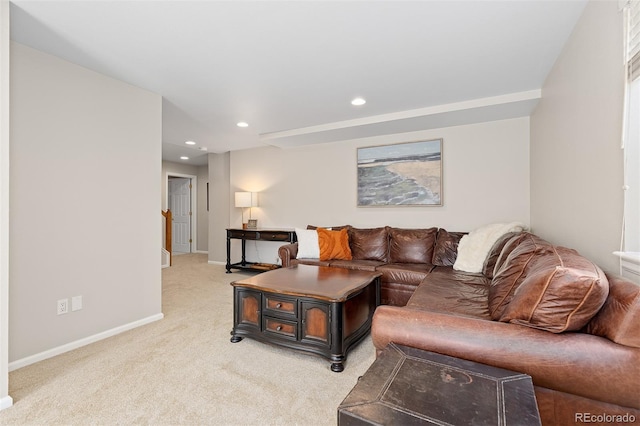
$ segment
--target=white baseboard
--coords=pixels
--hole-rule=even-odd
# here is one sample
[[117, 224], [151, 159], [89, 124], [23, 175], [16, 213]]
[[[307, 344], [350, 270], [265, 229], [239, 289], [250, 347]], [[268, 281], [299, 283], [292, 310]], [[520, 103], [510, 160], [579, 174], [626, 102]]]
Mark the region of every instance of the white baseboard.
[[194, 250], [193, 253], [202, 254], [208, 254], [208, 251], [202, 250]]
[[13, 405], [13, 401], [12, 397], [7, 395], [6, 397], [0, 398], [0, 411], [10, 407]]
[[221, 265], [226, 266], [226, 262], [220, 261], [213, 261], [209, 260], [208, 263], [209, 264], [217, 265]]
[[170, 266], [171, 255], [165, 248], [161, 248], [161, 266], [162, 268], [166, 268]]
[[56, 347], [37, 354], [26, 357], [9, 363], [8, 367], [10, 372], [15, 370], [35, 363], [64, 353], [113, 336], [132, 329], [160, 320], [164, 317], [163, 313], [159, 313], [118, 327], [113, 328], [109, 330]]

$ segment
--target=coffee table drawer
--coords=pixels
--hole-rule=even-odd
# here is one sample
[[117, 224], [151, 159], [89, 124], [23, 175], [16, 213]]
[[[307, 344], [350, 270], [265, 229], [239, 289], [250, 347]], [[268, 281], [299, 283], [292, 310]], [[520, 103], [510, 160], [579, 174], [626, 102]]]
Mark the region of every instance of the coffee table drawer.
[[297, 318], [297, 307], [298, 303], [296, 298], [289, 298], [285, 296], [275, 295], [270, 294], [266, 293], [264, 296], [264, 305], [265, 313], [272, 314], [285, 315], [289, 316], [293, 318]]
[[282, 319], [265, 316], [264, 319], [264, 327], [263, 325], [264, 332], [274, 333], [279, 335], [283, 337], [290, 338], [297, 341], [298, 330], [298, 326], [297, 322], [291, 321], [282, 320]]

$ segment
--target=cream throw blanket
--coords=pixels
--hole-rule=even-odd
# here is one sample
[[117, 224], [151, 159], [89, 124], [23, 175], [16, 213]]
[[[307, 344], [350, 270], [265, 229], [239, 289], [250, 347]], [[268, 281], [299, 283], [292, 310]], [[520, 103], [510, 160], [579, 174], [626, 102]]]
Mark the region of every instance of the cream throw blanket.
[[525, 228], [521, 223], [515, 222], [510, 223], [500, 223], [487, 225], [477, 229], [462, 237], [458, 246], [458, 253], [453, 268], [460, 271], [476, 273], [482, 272], [484, 262], [489, 252], [497, 240], [506, 233], [523, 231]]

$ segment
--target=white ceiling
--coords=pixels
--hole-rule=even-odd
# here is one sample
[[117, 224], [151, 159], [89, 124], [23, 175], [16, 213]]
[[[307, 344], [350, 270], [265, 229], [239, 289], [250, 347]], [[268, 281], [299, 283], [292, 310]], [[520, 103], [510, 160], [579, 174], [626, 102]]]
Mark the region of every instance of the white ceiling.
[[[540, 89], [584, 7], [586, 0], [365, 1], [50, 1], [13, 0], [11, 10], [11, 38], [16, 41], [159, 94], [163, 96], [163, 158], [179, 162], [178, 156], [187, 153], [191, 164], [206, 164], [206, 152], [222, 152], [268, 145], [289, 147], [528, 115], [540, 97]], [[354, 107], [349, 102], [357, 95], [368, 100], [365, 106]], [[247, 129], [235, 126], [238, 121], [249, 122]], [[196, 141], [195, 147], [186, 147], [185, 140]]]

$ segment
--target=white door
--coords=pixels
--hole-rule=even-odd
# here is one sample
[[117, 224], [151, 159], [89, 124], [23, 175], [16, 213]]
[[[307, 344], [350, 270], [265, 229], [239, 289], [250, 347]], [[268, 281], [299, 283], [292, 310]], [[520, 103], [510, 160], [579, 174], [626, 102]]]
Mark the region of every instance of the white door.
[[172, 228], [172, 251], [179, 253], [189, 253], [191, 250], [191, 213], [190, 209], [191, 203], [191, 180], [188, 178], [169, 178], [169, 207], [171, 210], [173, 219]]

